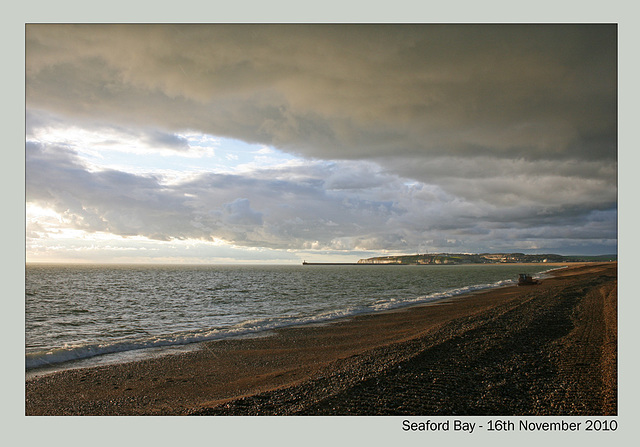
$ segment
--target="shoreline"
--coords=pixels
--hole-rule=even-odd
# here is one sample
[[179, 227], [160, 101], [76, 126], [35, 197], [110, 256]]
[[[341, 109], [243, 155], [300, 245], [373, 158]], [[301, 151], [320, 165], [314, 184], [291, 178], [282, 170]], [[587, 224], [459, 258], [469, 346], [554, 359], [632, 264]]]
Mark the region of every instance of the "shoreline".
[[[597, 332], [610, 334], [599, 316], [606, 308], [609, 321], [618, 314], [598, 301], [596, 291], [602, 289], [607, 302], [612, 301], [617, 281], [617, 267], [615, 263], [579, 264], [553, 270], [541, 285], [530, 287], [505, 286], [447, 298], [436, 302], [349, 317], [317, 325], [307, 325], [276, 329], [267, 337], [205, 341], [197, 350], [127, 363], [61, 371], [26, 380], [26, 414], [87, 414], [171, 415], [190, 414], [418, 414], [428, 409], [425, 403], [414, 403], [405, 408], [378, 401], [385, 396], [406, 401], [405, 390], [386, 392], [372, 398], [366, 385], [375, 380], [379, 387], [416, 383], [416, 378], [404, 380], [392, 376], [395, 369], [421, 371], [418, 380], [429, 396], [440, 379], [445, 385], [462, 380], [485, 377], [484, 403], [466, 408], [473, 414], [500, 414], [496, 408], [487, 407], [491, 395], [509, 374], [494, 378], [473, 360], [467, 362], [472, 372], [445, 379], [433, 371], [437, 364], [423, 365], [428, 359], [443, 356], [442, 364], [456, 360], [441, 347], [457, 340], [465, 343], [501, 343], [522, 336], [539, 316], [552, 320], [543, 323], [562, 325], [562, 332], [539, 348], [557, 362], [552, 365], [522, 364], [523, 377], [540, 376], [535, 386], [527, 385], [541, 394], [537, 400], [548, 404], [529, 407], [521, 401], [499, 409], [507, 414], [581, 414], [579, 400], [563, 406], [558, 403], [558, 389], [547, 389], [551, 370], [579, 389], [583, 380], [571, 380], [583, 373], [608, 378], [586, 381], [592, 395], [615, 401], [616, 367], [611, 360], [617, 351], [608, 343], [607, 358], [600, 356], [596, 362], [576, 361], [572, 368], [560, 362], [574, 344], [566, 342], [581, 320], [572, 322], [570, 316], [586, 306], [597, 318]], [[522, 357], [523, 353], [505, 349], [500, 365], [517, 362], [509, 356]], [[534, 345], [550, 337], [547, 330], [529, 336]], [[440, 406], [460, 415], [460, 402]], [[496, 338], [494, 325], [503, 320], [504, 336]], [[469, 337], [469, 331], [488, 331], [489, 337]], [[614, 403], [596, 413], [611, 414], [618, 408]], [[553, 322], [554, 312], [564, 315], [559, 322]], [[601, 338], [586, 345], [603, 345]], [[557, 356], [550, 355], [566, 344]], [[584, 297], [575, 290], [588, 290]], [[424, 382], [424, 374], [434, 376]]]
[[[252, 338], [268, 336], [275, 331], [283, 328], [322, 324], [332, 324], [333, 322], [358, 316], [386, 312], [439, 302], [460, 295], [468, 295], [512, 285], [495, 283], [470, 285], [459, 289], [452, 289], [437, 293], [433, 293], [412, 301], [405, 301], [390, 305], [384, 309], [362, 308], [356, 309], [337, 315], [327, 316], [323, 318], [306, 317], [303, 321], [285, 322], [238, 334], [223, 332], [215, 337], [187, 342], [171, 341], [132, 349], [108, 347], [108, 350], [100, 346], [98, 350], [89, 350], [90, 354], [80, 355], [60, 349], [57, 355], [67, 359], [62, 361], [58, 360], [34, 358], [26, 360], [27, 365], [40, 361], [40, 364], [28, 367], [25, 374], [27, 380], [60, 371], [136, 361], [196, 349], [195, 345], [212, 341], [240, 338]], [[521, 266], [532, 266], [539, 268], [543, 263], [508, 263], [466, 264], [460, 266], [467, 267], [480, 266], [478, 267], [497, 266], [495, 268]], [[567, 263], [544, 263], [546, 270], [536, 273], [536, 276], [544, 277], [556, 270], [568, 267]], [[358, 265], [360, 264], [331, 263], [322, 265]], [[455, 268], [454, 264], [435, 268]], [[362, 264], [371, 265], [384, 268], [388, 266], [377, 264]], [[429, 266], [404, 266], [416, 268], [430, 267]], [[573, 263], [577, 266], [585, 263]]]

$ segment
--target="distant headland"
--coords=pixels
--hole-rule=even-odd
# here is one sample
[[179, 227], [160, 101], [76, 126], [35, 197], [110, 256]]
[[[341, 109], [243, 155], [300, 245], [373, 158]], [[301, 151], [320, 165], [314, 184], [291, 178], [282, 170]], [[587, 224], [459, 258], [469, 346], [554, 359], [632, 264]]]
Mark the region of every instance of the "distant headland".
[[557, 263], [580, 262], [598, 262], [617, 261], [617, 254], [590, 256], [566, 256], [554, 254], [496, 253], [469, 254], [465, 253], [429, 253], [427, 254], [399, 255], [376, 257], [361, 259], [356, 263], [317, 263], [304, 261], [302, 265], [445, 265], [468, 264], [493, 264], [516, 263]]

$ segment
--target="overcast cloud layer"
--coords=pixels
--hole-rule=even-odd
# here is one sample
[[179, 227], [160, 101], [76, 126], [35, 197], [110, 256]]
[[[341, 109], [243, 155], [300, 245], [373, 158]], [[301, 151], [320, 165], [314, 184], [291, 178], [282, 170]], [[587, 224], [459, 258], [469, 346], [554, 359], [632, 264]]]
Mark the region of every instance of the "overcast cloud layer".
[[[26, 34], [27, 202], [57, 211], [68, 228], [165, 241], [177, 239], [221, 240], [240, 246], [298, 250], [505, 251], [576, 253], [611, 253], [616, 251], [617, 191], [617, 27], [610, 25], [412, 25], [28, 25]], [[211, 169], [171, 178], [161, 171], [97, 167], [88, 161], [83, 144], [41, 137], [66, 126], [106, 135], [99, 157], [110, 157], [109, 144], [136, 139], [143, 149], [197, 158], [207, 152], [184, 137], [187, 132], [235, 139], [274, 148], [297, 156], [289, 162], [253, 165], [227, 172]], [[47, 238], [45, 224], [32, 219], [27, 237]]]

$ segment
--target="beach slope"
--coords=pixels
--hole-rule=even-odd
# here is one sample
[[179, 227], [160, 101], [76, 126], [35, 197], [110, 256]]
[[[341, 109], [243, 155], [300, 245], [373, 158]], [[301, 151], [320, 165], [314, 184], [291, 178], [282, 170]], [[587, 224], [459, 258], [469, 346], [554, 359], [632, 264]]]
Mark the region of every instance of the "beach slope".
[[537, 286], [506, 287], [454, 298], [432, 304], [347, 319], [328, 324], [281, 329], [266, 337], [204, 343], [199, 350], [129, 363], [64, 371], [26, 380], [26, 415], [458, 415], [617, 415], [617, 263], [575, 265], [557, 271]]

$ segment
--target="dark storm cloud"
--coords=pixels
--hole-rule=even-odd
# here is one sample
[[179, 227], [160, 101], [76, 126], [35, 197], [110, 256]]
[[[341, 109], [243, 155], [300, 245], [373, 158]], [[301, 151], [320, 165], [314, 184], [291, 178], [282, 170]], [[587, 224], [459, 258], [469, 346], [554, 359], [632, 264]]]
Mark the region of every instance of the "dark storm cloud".
[[597, 25], [501, 25], [400, 25], [302, 26], [286, 25], [70, 26], [30, 25], [27, 29], [27, 98], [29, 106], [57, 109], [78, 116], [107, 116], [114, 120], [159, 125], [172, 129], [190, 128], [276, 146], [323, 158], [354, 158], [384, 156], [421, 156], [426, 154], [520, 156], [535, 158], [615, 158], [616, 112], [616, 26]]
[[[218, 237], [244, 244], [292, 248], [317, 246], [371, 249], [414, 249], [421, 243], [444, 247], [476, 248], [516, 246], [577, 247], [599, 237], [610, 247], [615, 238], [617, 191], [617, 27], [613, 25], [28, 25], [26, 39], [27, 129], [44, 128], [53, 116], [83, 126], [117, 126], [159, 147], [187, 151], [187, 142], [175, 134], [189, 130], [274, 146], [301, 156], [323, 160], [351, 160], [340, 164], [311, 164], [285, 170], [258, 170], [249, 177], [210, 175], [169, 187], [156, 178], [113, 172], [88, 172], [63, 148], [29, 146], [28, 193], [76, 216], [84, 226], [122, 234], [142, 234], [157, 238]], [[55, 180], [62, 169], [69, 176], [63, 181]]]

